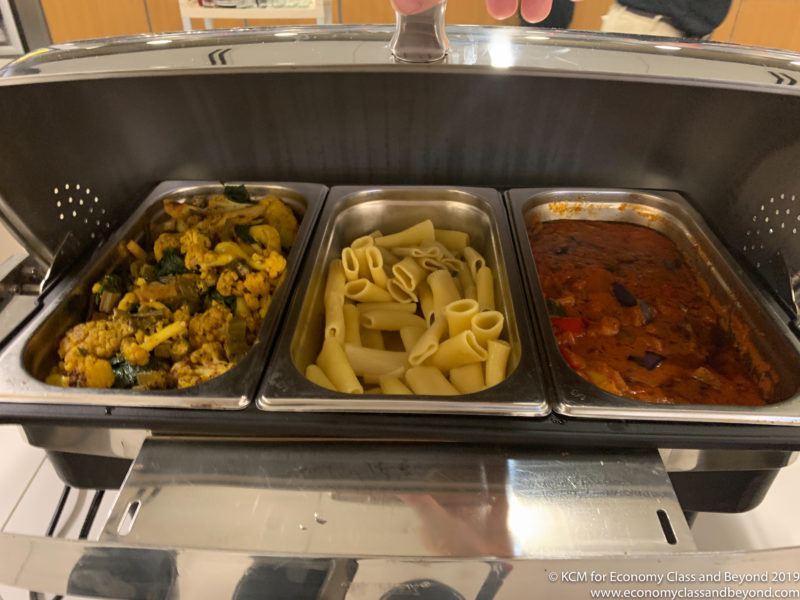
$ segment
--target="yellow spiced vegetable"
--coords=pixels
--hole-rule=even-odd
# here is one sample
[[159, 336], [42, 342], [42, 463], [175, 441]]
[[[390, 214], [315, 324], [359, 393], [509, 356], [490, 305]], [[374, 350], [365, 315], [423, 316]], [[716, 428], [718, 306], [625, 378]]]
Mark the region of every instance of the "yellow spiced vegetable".
[[235, 365], [252, 345], [275, 290], [286, 274], [286, 260], [282, 253], [295, 239], [298, 223], [290, 208], [274, 196], [252, 200], [244, 186], [226, 187], [225, 194], [164, 199], [164, 209], [169, 218], [153, 225], [154, 235], [148, 240], [128, 240], [120, 244], [123, 263], [93, 286], [87, 321], [70, 328], [60, 340], [57, 363], [46, 380], [48, 384], [78, 387], [161, 389], [192, 386], [220, 375]]

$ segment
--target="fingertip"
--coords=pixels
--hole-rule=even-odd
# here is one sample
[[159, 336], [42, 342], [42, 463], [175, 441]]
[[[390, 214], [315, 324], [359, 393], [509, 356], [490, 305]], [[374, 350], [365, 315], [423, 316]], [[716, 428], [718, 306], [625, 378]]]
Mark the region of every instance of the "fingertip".
[[552, 0], [522, 0], [521, 13], [524, 20], [530, 23], [537, 23], [545, 19], [550, 13], [552, 6]]
[[518, 4], [517, 0], [486, 0], [486, 3], [488, 11], [493, 18], [499, 20], [504, 20], [513, 16], [516, 12]]

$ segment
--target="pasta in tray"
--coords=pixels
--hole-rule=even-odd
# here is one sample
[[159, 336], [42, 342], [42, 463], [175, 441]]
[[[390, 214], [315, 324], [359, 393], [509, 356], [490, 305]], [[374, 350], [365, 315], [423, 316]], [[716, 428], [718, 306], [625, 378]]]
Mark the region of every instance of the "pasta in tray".
[[507, 375], [511, 344], [501, 338], [507, 330], [503, 313], [495, 309], [494, 273], [484, 257], [470, 245], [469, 235], [463, 232], [436, 228], [429, 219], [404, 230], [384, 235], [378, 231], [354, 239], [327, 268], [324, 303], [325, 315], [324, 341], [315, 363], [305, 368], [306, 377], [315, 384], [347, 394], [426, 395], [452, 395], [476, 393], [500, 383]]

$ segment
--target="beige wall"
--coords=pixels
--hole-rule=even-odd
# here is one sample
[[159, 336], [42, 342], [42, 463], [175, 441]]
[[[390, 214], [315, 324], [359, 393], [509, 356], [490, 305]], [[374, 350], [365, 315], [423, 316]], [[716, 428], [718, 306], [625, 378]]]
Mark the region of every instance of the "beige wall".
[[[54, 42], [150, 32], [176, 31], [182, 28], [177, 0], [41, 0]], [[733, 0], [731, 10], [727, 18], [713, 36], [713, 40], [772, 47], [800, 51], [800, 0]], [[342, 23], [393, 23], [394, 17], [388, 0], [332, 0], [334, 21], [338, 22], [339, 7], [341, 3]], [[448, 24], [514, 25], [519, 22], [516, 17], [503, 22], [494, 20], [486, 13], [483, 0], [449, 0], [447, 14]], [[585, 0], [577, 3], [572, 29], [599, 30], [601, 19], [613, 0]], [[215, 20], [215, 27], [232, 27], [245, 25], [241, 19]], [[314, 21], [252, 21], [248, 23], [253, 26], [295, 23], [310, 23]], [[201, 22], [192, 22], [197, 27], [202, 27]]]

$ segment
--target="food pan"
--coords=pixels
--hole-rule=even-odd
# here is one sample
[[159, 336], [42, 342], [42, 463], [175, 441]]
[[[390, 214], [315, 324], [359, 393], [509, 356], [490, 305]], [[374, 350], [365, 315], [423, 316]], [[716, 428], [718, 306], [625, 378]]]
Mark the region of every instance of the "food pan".
[[[306, 261], [258, 395], [257, 406], [264, 410], [484, 414], [534, 416], [543, 416], [549, 413], [543, 387], [537, 347], [525, 303], [506, 214], [498, 192], [488, 189], [433, 187], [396, 187], [376, 188], [338, 187], [331, 189], [321, 221], [325, 225], [317, 232]], [[468, 233], [475, 249], [482, 252], [496, 276], [495, 295], [506, 318], [506, 325], [512, 347], [509, 376], [501, 383], [487, 390], [463, 396], [404, 396], [352, 395], [333, 392], [313, 384], [303, 376], [304, 368], [314, 361], [321, 347], [324, 318], [323, 295], [328, 264], [355, 238], [377, 230], [387, 233], [399, 231], [425, 219], [431, 219], [436, 227], [462, 230]]]
[[[654, 420], [800, 425], [800, 345], [787, 326], [788, 318], [773, 301], [750, 281], [696, 213], [678, 193], [625, 190], [600, 190], [518, 189], [507, 192], [506, 196], [523, 270], [527, 279], [530, 303], [537, 320], [552, 371], [557, 395], [553, 411], [568, 416], [611, 419]], [[708, 288], [713, 302], [729, 310], [731, 330], [736, 329], [735, 338], [746, 337], [755, 356], [746, 356], [754, 363], [758, 360], [766, 361], [778, 378], [769, 404], [755, 407], [693, 404], [689, 405], [653, 404], [608, 393], [585, 380], [572, 370], [560, 353], [551, 326], [526, 228], [536, 223], [561, 219], [590, 220], [622, 222], [646, 226], [662, 233], [675, 243], [688, 264]]]
[[0, 400], [9, 402], [64, 403], [108, 406], [237, 409], [247, 405], [255, 392], [278, 323], [301, 259], [327, 190], [323, 185], [298, 183], [245, 183], [254, 196], [273, 194], [283, 199], [298, 216], [299, 226], [297, 238], [287, 257], [286, 278], [273, 297], [258, 334], [256, 343], [239, 363], [221, 376], [188, 388], [169, 390], [135, 391], [120, 389], [65, 388], [48, 385], [43, 381], [56, 361], [58, 343], [67, 330], [85, 318], [92, 284], [113, 268], [117, 244], [121, 241], [141, 236], [147, 225], [164, 214], [162, 199], [167, 197], [186, 198], [194, 195], [222, 193], [224, 187], [218, 182], [167, 181], [157, 186], [131, 216], [83, 266], [78, 266], [45, 297], [43, 309], [15, 338], [0, 355]]

